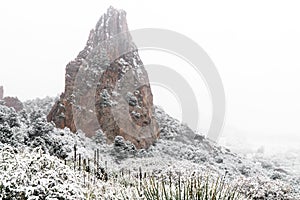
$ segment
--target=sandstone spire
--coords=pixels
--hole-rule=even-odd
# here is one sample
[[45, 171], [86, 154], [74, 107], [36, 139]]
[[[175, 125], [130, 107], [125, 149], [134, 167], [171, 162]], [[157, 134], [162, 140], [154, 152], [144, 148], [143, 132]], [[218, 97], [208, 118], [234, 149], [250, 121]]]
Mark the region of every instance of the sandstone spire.
[[60, 99], [54, 106], [48, 116], [48, 121], [52, 121], [60, 128], [69, 127], [74, 132], [80, 129], [90, 136], [94, 135], [96, 130], [100, 128], [105, 132], [108, 142], [112, 142], [116, 136], [120, 135], [134, 143], [137, 148], [147, 148], [158, 138], [158, 130], [157, 123], [153, 116], [153, 98], [146, 70], [139, 56], [135, 45], [128, 30], [125, 11], [115, 9], [111, 6], [97, 23], [95, 29], [91, 30], [85, 48], [80, 52], [75, 60], [70, 62], [66, 67], [65, 86], [65, 90]]

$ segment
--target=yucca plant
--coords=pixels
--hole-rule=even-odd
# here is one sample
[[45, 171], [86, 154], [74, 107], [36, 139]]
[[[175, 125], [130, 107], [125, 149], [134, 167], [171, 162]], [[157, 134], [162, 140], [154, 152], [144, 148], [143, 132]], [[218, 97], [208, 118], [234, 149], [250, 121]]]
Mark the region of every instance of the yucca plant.
[[[241, 192], [241, 184], [234, 185], [230, 184], [225, 176], [214, 176], [207, 173], [200, 175], [195, 175], [195, 173], [189, 176], [183, 175], [177, 172], [171, 172], [160, 175], [154, 174], [156, 173], [143, 172], [141, 167], [133, 173], [130, 169], [126, 174], [122, 168], [119, 172], [115, 171], [111, 171], [105, 180], [110, 184], [122, 188], [116, 195], [119, 197], [116, 199], [135, 199], [158, 200], [234, 200], [247, 199]], [[97, 186], [97, 181], [101, 182], [104, 180], [96, 178], [99, 167], [99, 153], [95, 149], [93, 159], [86, 158], [82, 158], [81, 155], [76, 152], [76, 145], [75, 147], [73, 165], [77, 172], [83, 173], [83, 183], [88, 189], [92, 186]], [[105, 191], [101, 192], [97, 189], [94, 191], [87, 193], [88, 199], [97, 199], [93, 194], [97, 193], [99, 195], [106, 193]], [[102, 169], [106, 172], [108, 167], [106, 161], [104, 161], [106, 170]]]
[[165, 177], [157, 179], [153, 176], [147, 179], [144, 179], [142, 186], [142, 191], [138, 190], [139, 196], [144, 195], [145, 199], [150, 200], [213, 200], [233, 200], [246, 199], [239, 191], [239, 185], [231, 186], [225, 182], [225, 178], [217, 178], [215, 181], [211, 176], [207, 175], [206, 177], [201, 176], [197, 177], [192, 177], [188, 179], [183, 179], [180, 175], [176, 181], [175, 180], [167, 182]]

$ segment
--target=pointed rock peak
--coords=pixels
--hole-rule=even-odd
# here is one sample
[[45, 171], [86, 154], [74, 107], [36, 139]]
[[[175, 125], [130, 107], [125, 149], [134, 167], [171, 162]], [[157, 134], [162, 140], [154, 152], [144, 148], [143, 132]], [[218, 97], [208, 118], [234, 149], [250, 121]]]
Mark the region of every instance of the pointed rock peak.
[[128, 29], [126, 17], [126, 13], [124, 10], [120, 10], [113, 8], [115, 7], [110, 6], [105, 14], [102, 15], [97, 23], [94, 32], [95, 30], [95, 37], [98, 41], [102, 41], [110, 38], [120, 33], [129, 31], [128, 30]]
[[110, 16], [114, 15], [115, 14], [119, 14], [126, 15], [126, 12], [125, 11], [121, 9], [117, 9], [112, 6], [110, 6], [107, 10], [107, 15]]
[[[107, 12], [102, 15], [98, 21], [94, 29], [91, 30], [87, 41], [84, 49], [80, 52], [75, 60], [80, 61], [82, 59], [86, 59], [88, 60], [87, 56], [90, 55], [91, 57], [93, 51], [97, 51], [97, 49], [101, 49], [106, 48], [110, 57], [116, 58], [116, 53], [121, 55], [123, 51], [124, 52], [132, 51], [136, 49], [136, 47], [133, 42], [128, 27], [126, 17], [126, 12], [123, 10], [118, 10], [111, 6], [108, 8]], [[109, 47], [102, 47], [106, 45]], [[115, 54], [111, 52], [114, 50]]]
[[125, 140], [129, 140], [138, 148], [147, 148], [154, 143], [159, 136], [159, 132], [158, 125], [153, 114], [153, 98], [147, 73], [137, 51], [136, 47], [128, 30], [125, 11], [120, 10], [110, 7], [105, 14], [101, 17], [96, 26], [90, 33], [88, 41], [85, 47], [79, 54], [75, 60], [70, 62], [66, 67], [65, 86], [65, 91], [53, 107], [47, 117], [48, 121], [53, 121], [57, 127], [62, 128], [68, 127], [73, 133], [80, 129], [88, 136], [93, 137], [96, 131], [100, 129], [106, 134], [108, 144], [114, 142], [116, 136], [122, 136]]

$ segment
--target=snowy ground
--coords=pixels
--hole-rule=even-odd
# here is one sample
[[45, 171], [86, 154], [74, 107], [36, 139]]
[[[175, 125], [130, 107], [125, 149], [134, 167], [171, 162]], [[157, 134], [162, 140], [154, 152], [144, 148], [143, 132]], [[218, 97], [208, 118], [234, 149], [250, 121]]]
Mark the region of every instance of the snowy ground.
[[295, 189], [299, 192], [300, 190], [300, 151], [299, 140], [295, 140], [288, 138], [276, 137], [272, 138], [266, 137], [260, 137], [259, 140], [255, 139], [243, 138], [235, 134], [230, 134], [224, 136], [221, 140], [221, 144], [229, 148], [234, 152], [246, 158], [255, 162], [261, 162], [266, 169], [271, 167], [278, 172], [282, 172], [289, 175], [286, 181], [293, 184]]
[[[114, 144], [109, 145], [105, 144], [105, 138], [102, 132], [98, 132], [95, 138], [87, 138], [80, 132], [73, 134], [67, 129], [63, 130], [57, 129], [45, 121], [45, 115], [48, 111], [54, 98], [48, 98], [25, 102], [27, 112], [17, 113], [10, 109], [0, 105], [0, 198], [5, 199], [15, 199], [19, 196], [30, 197], [37, 200], [39, 196], [50, 199], [87, 199], [90, 194], [90, 199], [117, 198], [122, 199], [124, 194], [131, 198], [135, 196], [134, 187], [128, 187], [124, 185], [137, 185], [135, 177], [141, 169], [144, 174], [159, 177], [169, 174], [180, 174], [184, 177], [189, 177], [195, 174], [208, 174], [213, 177], [226, 177], [227, 183], [232, 185], [239, 184], [242, 192], [252, 197], [248, 199], [300, 199], [299, 150], [286, 154], [269, 157], [260, 152], [244, 153], [236, 153], [227, 148], [219, 146], [207, 140], [202, 135], [196, 135], [186, 126], [181, 124], [164, 113], [162, 109], [156, 107], [156, 117], [159, 122], [161, 130], [161, 137], [155, 145], [146, 150], [136, 150], [132, 144], [124, 141], [118, 137]], [[93, 160], [95, 151], [99, 150], [100, 167], [107, 173], [108, 181], [106, 182], [74, 169], [74, 147], [75, 143], [77, 148], [76, 153], [78, 157], [79, 153], [82, 159], [87, 158]], [[118, 175], [129, 176], [125, 179], [113, 179]], [[36, 110], [40, 108], [44, 109], [40, 113]], [[90, 166], [94, 166], [92, 161]], [[119, 191], [123, 191], [122, 195]]]

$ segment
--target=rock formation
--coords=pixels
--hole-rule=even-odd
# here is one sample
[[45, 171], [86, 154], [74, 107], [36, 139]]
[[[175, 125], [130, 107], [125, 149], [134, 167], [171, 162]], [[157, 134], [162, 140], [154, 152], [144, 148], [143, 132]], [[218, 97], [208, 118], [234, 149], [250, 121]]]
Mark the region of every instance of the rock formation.
[[5, 106], [13, 108], [18, 112], [22, 110], [24, 107], [22, 102], [16, 97], [5, 97], [3, 98], [4, 104]]
[[66, 66], [65, 83], [65, 90], [60, 99], [54, 106], [47, 117], [48, 121], [52, 121], [60, 128], [68, 127], [73, 133], [80, 129], [88, 136], [93, 136], [98, 129], [102, 129], [106, 136], [109, 143], [113, 142], [116, 136], [122, 136], [125, 140], [129, 140], [138, 148], [146, 148], [155, 142], [159, 135], [157, 123], [153, 116], [153, 99], [147, 73], [141, 60], [138, 54], [138, 50], [133, 42], [127, 26], [126, 13], [122, 10], [117, 10], [112, 7], [110, 7], [105, 14], [101, 17], [96, 26], [90, 33], [88, 40], [85, 47], [78, 55], [76, 59], [72, 61]]
[[3, 86], [0, 86], [0, 100], [4, 99], [3, 98], [4, 93], [3, 88]]
[[21, 101], [16, 97], [4, 97], [4, 91], [3, 86], [0, 86], [0, 103], [8, 107], [10, 107], [14, 108], [17, 112], [22, 110], [24, 107]]

